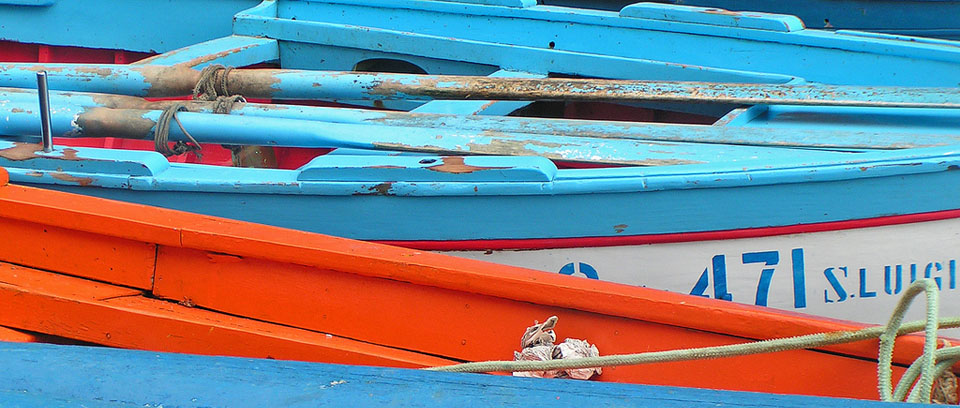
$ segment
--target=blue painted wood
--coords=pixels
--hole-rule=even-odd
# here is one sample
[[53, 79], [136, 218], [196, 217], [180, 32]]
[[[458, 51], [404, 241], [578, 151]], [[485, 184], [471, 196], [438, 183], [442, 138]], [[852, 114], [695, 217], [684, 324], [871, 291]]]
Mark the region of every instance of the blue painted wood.
[[[810, 30], [783, 32], [646, 18], [622, 17], [612, 12], [564, 9], [547, 6], [516, 8], [410, 0], [358, 0], [308, 1], [280, 0], [271, 12], [238, 14], [234, 32], [243, 35], [262, 35], [280, 40], [281, 53], [291, 51], [282, 63], [291, 68], [348, 69], [365, 58], [400, 58], [416, 64], [429, 60], [457, 61], [487, 74], [499, 68], [531, 72], [625, 78], [768, 82], [797, 77], [820, 83], [876, 85], [926, 85], [955, 86], [959, 83], [954, 65], [960, 60], [960, 47], [946, 45], [920, 44], [904, 40], [867, 38], [847, 34]], [[844, 61], [844, 69], [834, 69], [833, 61]], [[441, 73], [430, 67], [420, 67], [430, 73]], [[638, 47], [623, 44], [644, 44]]]
[[[38, 177], [20, 161], [3, 160], [13, 181], [74, 192], [366, 240], [444, 240], [507, 239], [617, 236], [613, 226], [627, 224], [629, 234], [656, 234], [778, 226], [845, 220], [956, 209], [960, 198], [958, 172], [950, 170], [960, 165], [960, 153], [955, 146], [939, 148], [857, 154], [847, 163], [807, 161], [800, 157], [779, 162], [759, 161], [742, 167], [729, 164], [571, 170], [560, 170], [551, 182], [428, 182], [385, 179], [366, 181], [334, 180], [298, 181], [299, 171], [216, 167], [175, 163], [158, 175], [134, 177], [101, 173], [64, 173], [75, 177], [92, 179], [83, 188], [75, 178], [55, 178], [51, 170]], [[379, 157], [368, 157], [366, 162], [375, 166]], [[834, 199], [857, 196], [857, 202]], [[568, 215], [591, 213], [590, 217], [572, 217]], [[89, 149], [77, 148], [80, 157]]]
[[[247, 103], [232, 110], [230, 115], [257, 118], [293, 119], [320, 122], [309, 125], [320, 134], [336, 134], [337, 125], [324, 129], [315, 127], [323, 123], [369, 125], [381, 130], [384, 125], [418, 129], [422, 137], [424, 129], [437, 129], [443, 135], [480, 133], [486, 136], [506, 136], [524, 134], [542, 135], [573, 148], [568, 142], [575, 140], [614, 141], [678, 142], [703, 144], [703, 154], [714, 152], [718, 143], [734, 145], [727, 153], [743, 150], [742, 145], [778, 147], [810, 147], [843, 149], [890, 149], [950, 145], [959, 142], [960, 109], [876, 109], [825, 107], [777, 107], [773, 112], [788, 112], [783, 115], [759, 115], [771, 109], [759, 106], [749, 118], [743, 117], [735, 121], [725, 117], [713, 126], [526, 118], [417, 114], [338, 108], [253, 104]], [[117, 133], [125, 129], [116, 121], [105, 121], [90, 108], [124, 106], [151, 107], [144, 99], [71, 92], [53, 92], [50, 99], [59, 107], [53, 116], [58, 134], [67, 137], [77, 136], [150, 138], [152, 124], [133, 126], [124, 133]], [[37, 132], [36, 93], [31, 91], [8, 89], [0, 94], [10, 105], [0, 107], [8, 119], [0, 125], [7, 135], [35, 136]], [[301, 143], [315, 147], [331, 147], [332, 140], [306, 136], [299, 129], [280, 139], [273, 138], [272, 133], [251, 133], [241, 129], [242, 136], [218, 131], [203, 135], [204, 139], [232, 143], [245, 142], [286, 145]], [[125, 114], [129, 124], [156, 117], [157, 113], [138, 110], [109, 110], [114, 114]], [[424, 149], [440, 149], [443, 145], [452, 151], [466, 151], [468, 146], [438, 142], [435, 133]], [[388, 132], [362, 136], [368, 141], [396, 142]], [[346, 143], [360, 142], [357, 137], [339, 133], [338, 139]], [[197, 111], [212, 112], [212, 104], [193, 103]], [[229, 118], [216, 117], [211, 119], [237, 127]], [[282, 121], [270, 121], [282, 127], [302, 123]], [[370, 127], [347, 126], [363, 133], [370, 133]], [[784, 127], [789, 121], [802, 122], [802, 126]], [[799, 150], [793, 154], [809, 155], [818, 153]], [[183, 137], [178, 126], [173, 131], [174, 137]], [[187, 119], [206, 117], [184, 114]], [[577, 135], [580, 139], [567, 138], [563, 135]], [[706, 161], [716, 160], [707, 156], [700, 159]], [[561, 157], [575, 158], [560, 152]], [[678, 154], [685, 150], [679, 146]]]
[[[555, 170], [540, 158], [489, 157], [494, 167], [510, 167], [512, 183], [484, 177], [488, 170], [438, 175], [409, 163], [424, 156], [365, 155], [363, 159], [331, 156], [298, 170], [221, 168], [166, 163], [158, 154], [75, 149], [76, 159], [58, 153], [47, 155], [0, 141], [0, 164], [9, 168], [13, 181], [361, 239], [392, 240], [463, 240], [617, 236], [616, 225], [629, 225], [628, 234], [654, 234], [780, 226], [958, 209], [959, 195], [957, 179], [959, 118], [956, 112], [772, 107], [720, 126], [683, 126], [457, 116], [405, 116], [365, 111], [294, 107], [279, 109], [247, 105], [228, 116], [188, 112], [178, 115], [186, 127], [204, 142], [418, 151], [434, 154], [540, 155], [557, 159], [641, 164], [647, 167]], [[857, 34], [743, 29], [722, 18], [681, 22], [638, 14], [628, 18], [615, 13], [534, 6], [519, 8], [450, 2], [346, 0], [314, 1], [279, 0], [266, 2], [237, 16], [237, 33], [268, 35], [263, 40], [239, 36], [216, 40], [155, 59], [165, 64], [218, 58], [215, 51], [253, 44], [251, 53], [235, 53], [245, 62], [274, 58], [278, 51], [283, 66], [314, 68], [341, 65], [350, 68], [368, 58], [397, 57], [446, 73], [496, 73], [511, 67], [528, 71], [619, 77], [660, 76], [785, 83], [799, 75], [818, 81], [956, 85], [960, 48], [946, 42], [910, 41]], [[86, 121], [103, 103], [102, 96], [55, 94], [54, 128], [63, 136], [96, 135]], [[0, 134], [27, 137], [37, 133], [35, 93], [5, 93]], [[108, 91], [148, 94], [147, 73], [167, 66], [129, 66]], [[138, 125], [136, 138], [148, 138], [159, 111], [115, 110], [112, 125]], [[95, 83], [102, 72], [70, 69], [76, 84]], [[343, 80], [341, 98], [357, 96], [351, 80]], [[805, 63], [794, 72], [783, 56], [793, 56]], [[118, 128], [100, 127], [98, 136], [117, 136]], [[844, 70], [835, 69], [832, 60], [850, 62]], [[171, 128], [174, 141], [185, 137], [178, 127]], [[681, 59], [665, 62], [660, 58], [675, 54]], [[858, 202], [834, 199], [856, 195]]]
[[212, 39], [229, 35], [232, 27], [232, 17], [235, 13], [258, 4], [260, 0], [205, 0], [201, 11], [192, 0], [172, 0], [161, 2], [149, 0], [127, 0], [119, 2], [83, 1], [22, 0], [0, 2], [0, 21], [3, 27], [0, 31], [0, 40], [7, 40], [51, 45], [114, 49], [143, 52], [164, 52]]
[[[533, 6], [537, 4], [537, 0], [451, 0], [454, 2], [490, 5], [512, 7], [528, 7]], [[450, 0], [439, 0], [442, 1], [452, 1]]]
[[744, 28], [785, 32], [793, 32], [802, 30], [805, 28], [801, 20], [795, 16], [745, 12], [733, 12], [712, 8], [666, 5], [651, 3], [639, 3], [624, 7], [618, 14], [622, 17], [629, 17], [668, 21]]
[[0, 401], [5, 406], [43, 406], [52, 401], [68, 401], [94, 407], [109, 406], [189, 407], [206, 406], [274, 406], [297, 407], [335, 406], [465, 406], [478, 404], [486, 406], [617, 406], [698, 407], [894, 407], [904, 404], [847, 399], [709, 390], [689, 388], [606, 383], [587, 381], [523, 378], [473, 374], [445, 373], [415, 370], [222, 357], [213, 357], [74, 346], [0, 343], [0, 364], [7, 368], [0, 373]]
[[[179, 121], [194, 137], [209, 143], [276, 145], [299, 147], [341, 147], [366, 149], [413, 151], [441, 154], [470, 154], [540, 156], [561, 160], [640, 165], [662, 165], [699, 164], [726, 162], [731, 165], [745, 165], [750, 162], [791, 160], [801, 156], [807, 159], [841, 159], [842, 155], [831, 152], [800, 151], [743, 145], [696, 144], [621, 138], [593, 138], [518, 131], [415, 127], [395, 127], [373, 124], [332, 123], [295, 119], [182, 112], [178, 114]], [[87, 113], [83, 107], [62, 106], [51, 114], [52, 131], [56, 136], [79, 137], [105, 137], [110, 135], [144, 139], [152, 138], [151, 130], [161, 111], [119, 110], [92, 110]], [[8, 119], [0, 123], [0, 132], [7, 135], [28, 136], [37, 134], [37, 118], [24, 107], [11, 106], [4, 112]], [[170, 128], [170, 140], [189, 140], [178, 125]], [[111, 114], [120, 115], [131, 122], [100, 121], [100, 117]], [[706, 132], [727, 132], [723, 128], [701, 127]], [[685, 127], [673, 128], [674, 133], [684, 133]]]
[[220, 64], [228, 66], [247, 66], [267, 62], [279, 61], [279, 49], [276, 40], [242, 36], [227, 36], [188, 46], [168, 53], [162, 54], [139, 61], [130, 65], [184, 65], [197, 69], [201, 69], [210, 64]]
[[31, 6], [47, 7], [56, 3], [56, 0], [0, 0], [0, 5], [8, 5]]
[[558, 170], [551, 160], [541, 157], [513, 157], [483, 156], [473, 157], [389, 156], [372, 159], [366, 156], [333, 155], [317, 157], [299, 170], [298, 181], [323, 181], [330, 180], [378, 182], [392, 180], [402, 180], [408, 182], [440, 181], [459, 182], [482, 182], [486, 183], [507, 182], [548, 182], [553, 180]]
[[[960, 39], [960, 26], [954, 17], [960, 13], [960, 1], [950, 0], [903, 0], [885, 1], [863, 0], [652, 0], [657, 2], [692, 6], [713, 7], [737, 11], [752, 11], [794, 15], [802, 19], [806, 26], [812, 28], [861, 30], [919, 36]], [[618, 10], [634, 2], [633, 0], [544, 0], [544, 4], [595, 8], [607, 10]]]

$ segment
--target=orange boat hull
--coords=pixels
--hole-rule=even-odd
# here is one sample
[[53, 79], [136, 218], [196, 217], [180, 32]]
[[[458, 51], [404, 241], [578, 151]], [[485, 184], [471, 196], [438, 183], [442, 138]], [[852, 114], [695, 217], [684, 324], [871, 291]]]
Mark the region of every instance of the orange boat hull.
[[[597, 345], [603, 355], [720, 345], [830, 331], [860, 329], [862, 325], [648, 289], [572, 277], [351, 240], [19, 186], [0, 186], [0, 326], [111, 346], [163, 351], [407, 367], [421, 367], [471, 361], [511, 359], [524, 328], [551, 315], [559, 316], [558, 338], [581, 338]], [[605, 368], [600, 380], [738, 390], [876, 399], [876, 340], [814, 349], [710, 360]], [[907, 365], [920, 354], [922, 339], [913, 335], [898, 340], [894, 362]], [[6, 184], [6, 174], [0, 168], [0, 184]]]

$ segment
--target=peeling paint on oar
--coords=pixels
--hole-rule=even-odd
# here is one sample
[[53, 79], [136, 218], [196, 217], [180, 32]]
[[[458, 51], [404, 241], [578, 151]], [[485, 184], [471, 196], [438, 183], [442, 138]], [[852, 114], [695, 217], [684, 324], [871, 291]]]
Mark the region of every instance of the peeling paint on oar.
[[[629, 102], [665, 102], [731, 104], [761, 104], [839, 106], [931, 108], [960, 108], [960, 88], [870, 87], [858, 86], [807, 85], [732, 84], [693, 82], [663, 82], [595, 79], [527, 78], [341, 72], [271, 69], [236, 69], [226, 75], [229, 92], [254, 98], [360, 100], [543, 100]], [[177, 96], [191, 94], [200, 76], [199, 71], [180, 66], [166, 67], [149, 66], [50, 64], [0, 64], [0, 86], [31, 87], [36, 71], [46, 70], [50, 72], [51, 87], [60, 90], [115, 93], [139, 96]]]

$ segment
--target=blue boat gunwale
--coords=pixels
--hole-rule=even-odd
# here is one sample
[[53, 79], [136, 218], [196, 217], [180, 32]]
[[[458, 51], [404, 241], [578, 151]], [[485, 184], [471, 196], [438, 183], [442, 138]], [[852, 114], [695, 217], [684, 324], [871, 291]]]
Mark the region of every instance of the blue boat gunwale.
[[[158, 191], [195, 191], [270, 194], [350, 195], [367, 193], [372, 185], [389, 183], [399, 196], [462, 196], [597, 194], [740, 187], [821, 182], [897, 176], [948, 171], [960, 169], [960, 145], [852, 153], [850, 160], [839, 162], [808, 162], [806, 158], [798, 158], [795, 162], [773, 165], [759, 160], [747, 167], [742, 163], [692, 164], [644, 167], [623, 167], [555, 170], [555, 175], [549, 181], [478, 181], [436, 180], [409, 181], [385, 178], [373, 172], [368, 179], [300, 179], [301, 172], [325, 168], [324, 161], [337, 156], [320, 156], [296, 170], [227, 167], [185, 163], [168, 163], [159, 153], [82, 147], [59, 148], [50, 154], [38, 152], [29, 160], [10, 161], [0, 156], [0, 166], [7, 167], [13, 181], [34, 183], [42, 180], [64, 185], [76, 185], [79, 178], [90, 178], [84, 185]], [[356, 156], [374, 170], [385, 156]], [[139, 165], [146, 171], [145, 175], [129, 175], [129, 168]], [[14, 142], [0, 141], [0, 151], [17, 147]], [[418, 156], [443, 162], [444, 156]], [[85, 170], [72, 166], [88, 162]], [[64, 150], [70, 150], [68, 158], [64, 158]], [[505, 159], [504, 164], [518, 162]], [[55, 174], [71, 176], [55, 178]]]
[[[827, 41], [851, 39], [847, 49], [863, 52], [881, 52], [891, 55], [911, 57], [921, 56], [925, 58], [946, 56], [943, 45], [953, 45], [956, 49], [949, 50], [953, 57], [944, 61], [957, 61], [960, 57], [960, 44], [941, 43], [935, 44], [912, 41], [908, 38], [872, 37], [847, 34], [858, 30], [846, 30], [846, 33], [807, 28], [791, 32], [783, 32], [727, 26], [712, 25], [681, 21], [677, 22], [629, 17], [622, 17], [618, 12], [569, 8], [560, 6], [538, 6], [517, 8], [442, 1], [392, 0], [381, 2], [374, 0], [299, 0], [295, 2], [270, 1], [271, 4], [264, 4], [238, 13], [235, 17], [235, 34], [245, 20], [268, 18], [277, 21], [286, 20], [284, 7], [290, 7], [294, 4], [322, 3], [416, 11], [423, 11], [474, 16], [490, 16], [533, 20], [556, 23], [572, 23], [631, 29], [649, 30], [681, 34], [704, 35], [759, 41], [776, 42], [787, 38], [807, 46], [837, 46]], [[919, 54], [903, 53], [911, 50], [933, 51], [931, 55], [923, 52]], [[297, 18], [296, 23], [311, 23], [312, 21]]]

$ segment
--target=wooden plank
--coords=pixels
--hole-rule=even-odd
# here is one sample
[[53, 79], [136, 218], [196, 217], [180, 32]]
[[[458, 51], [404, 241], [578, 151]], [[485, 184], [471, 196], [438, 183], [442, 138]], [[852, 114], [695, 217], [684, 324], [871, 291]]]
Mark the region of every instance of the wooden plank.
[[120, 285], [146, 289], [152, 289], [156, 248], [155, 244], [130, 240], [89, 232], [73, 230], [39, 223], [5, 219], [0, 224], [0, 236], [17, 238], [7, 240], [0, 247], [0, 261], [8, 262], [22, 265], [110, 282]]
[[0, 326], [0, 341], [5, 342], [16, 342], [21, 343], [30, 342], [34, 342], [38, 341], [38, 337], [36, 335], [19, 330], [9, 328]]
[[[368, 244], [346, 239], [240, 223], [216, 223], [212, 220], [191, 220], [190, 228], [183, 231], [183, 247], [201, 250], [304, 266], [343, 273], [391, 280], [466, 293], [475, 293], [522, 302], [575, 310], [755, 339], [784, 337], [841, 330], [857, 330], [863, 328], [862, 324], [822, 319], [816, 317], [644, 288], [569, 277], [521, 268], [482, 262], [403, 248]], [[900, 364], [910, 364], [922, 351], [922, 336], [906, 336], [898, 340], [894, 361]], [[877, 341], [866, 341], [827, 347], [823, 349], [870, 359], [876, 358]], [[235, 275], [229, 274], [224, 282], [234, 282]], [[294, 281], [293, 286], [302, 285], [301, 281]], [[158, 290], [165, 291], [163, 287], [158, 282]], [[160, 271], [158, 281], [164, 278]], [[160, 259], [159, 264], [170, 259]]]
[[[604, 355], [741, 343], [741, 338], [646, 321], [498, 297], [470, 290], [452, 290], [390, 278], [366, 276], [333, 270], [331, 265], [320, 268], [203, 251], [162, 246], [159, 251], [155, 295], [228, 313], [362, 340], [376, 344], [466, 360], [510, 360], [524, 328], [553, 314], [561, 318], [557, 336], [586, 339], [597, 345]], [[733, 390], [772, 390], [789, 393], [870, 398], [876, 394], [876, 366], [873, 362], [812, 351], [801, 350], [736, 358], [604, 369], [603, 381], [689, 386], [691, 372], [702, 371], [712, 373], [697, 380], [696, 386]], [[370, 259], [353, 259], [354, 266], [393, 274], [406, 267], [430, 279], [432, 269], [411, 263], [390, 265]], [[845, 373], [841, 385], [831, 376], [795, 375], [823, 370]], [[543, 286], [535, 289], [548, 296], [564, 296]], [[709, 317], [730, 322], [718, 309]], [[532, 271], [528, 279], [536, 280], [549, 274]], [[612, 296], [597, 296], [610, 303]], [[505, 267], [486, 264], [490, 269]]]
[[68, 347], [33, 344], [0, 344], [0, 364], [8, 368], [0, 373], [0, 400], [7, 401], [7, 394], [14, 392], [24, 397], [65, 399], [75, 401], [121, 401], [140, 406], [259, 406], [263, 407], [370, 406], [408, 406], [413, 407], [456, 406], [564, 406], [751, 407], [886, 407], [899, 406], [873, 401], [734, 392], [686, 388], [600, 383], [589, 381], [555, 380], [447, 373], [412, 370], [219, 357], [210, 357], [84, 347]]
[[357, 364], [416, 367], [450, 364], [454, 361], [374, 345], [317, 332], [303, 330], [191, 308], [173, 303], [143, 297], [139, 291], [8, 264], [0, 263], [0, 325], [116, 347], [191, 353], [316, 361], [341, 362]]
[[[10, 185], [0, 189], [0, 218], [38, 223], [73, 230], [89, 232], [130, 240], [160, 244], [179, 245], [180, 239], [179, 226], [192, 220], [212, 218], [213, 217], [195, 215], [189, 216], [179, 212], [159, 209], [149, 206], [65, 194], [61, 192]], [[221, 222], [236, 222], [222, 219]]]

